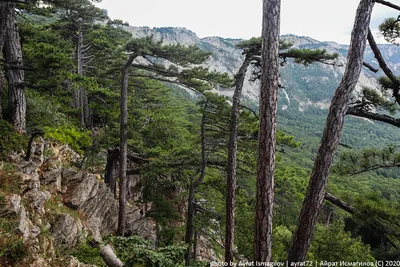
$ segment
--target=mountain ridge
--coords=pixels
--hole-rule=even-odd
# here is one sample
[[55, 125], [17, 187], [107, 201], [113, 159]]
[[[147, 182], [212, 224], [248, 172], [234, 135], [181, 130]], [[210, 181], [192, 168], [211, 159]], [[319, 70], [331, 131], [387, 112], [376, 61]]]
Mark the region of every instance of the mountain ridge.
[[[291, 59], [281, 70], [281, 80], [286, 89], [280, 91], [281, 99], [281, 109], [285, 110], [292, 105], [297, 103], [297, 110], [302, 111], [309, 106], [323, 108], [327, 108], [334, 91], [339, 83], [344, 72], [348, 45], [339, 44], [331, 41], [319, 41], [307, 36], [297, 36], [293, 34], [284, 34], [283, 38], [293, 43], [292, 48], [325, 49], [330, 53], [338, 53], [339, 57], [337, 61], [338, 67], [316, 63], [306, 67], [296, 64]], [[128, 26], [124, 28], [132, 33], [135, 38], [153, 35], [155, 39], [162, 40], [168, 44], [174, 44], [197, 45], [202, 49], [213, 53], [212, 57], [205, 66], [215, 71], [228, 73], [232, 77], [235, 75], [241, 64], [243, 59], [242, 51], [235, 46], [243, 39], [227, 38], [213, 36], [200, 38], [194, 32], [183, 27], [165, 27], [157, 28]], [[395, 73], [400, 73], [400, 47], [390, 44], [378, 45], [382, 50], [382, 54]], [[378, 90], [378, 84], [376, 78], [383, 75], [382, 71], [376, 74], [364, 69], [361, 74], [356, 90], [356, 92], [360, 92], [362, 87], [367, 86]], [[255, 104], [258, 103], [258, 96], [259, 86], [258, 82], [250, 83], [247, 78], [243, 90], [243, 98]], [[368, 47], [365, 54], [365, 61], [376, 67], [379, 67], [369, 47]], [[221, 94], [229, 96], [233, 95], [233, 90], [222, 90]], [[250, 75], [251, 68], [246, 75]]]

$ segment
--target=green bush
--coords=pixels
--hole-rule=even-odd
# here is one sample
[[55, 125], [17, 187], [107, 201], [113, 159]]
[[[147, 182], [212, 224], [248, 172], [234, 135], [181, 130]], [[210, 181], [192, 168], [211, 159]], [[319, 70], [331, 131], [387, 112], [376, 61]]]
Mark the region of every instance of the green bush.
[[11, 217], [2, 217], [0, 220], [0, 266], [12, 266], [26, 256], [28, 251], [27, 247], [23, 244], [23, 238], [19, 236], [15, 233], [15, 229], [16, 221]]
[[91, 146], [91, 140], [89, 131], [82, 131], [71, 125], [70, 126], [64, 125], [59, 127], [45, 127], [44, 129], [46, 133], [45, 136], [51, 139], [56, 140], [63, 144], [67, 144], [71, 146], [77, 152], [83, 154], [84, 150]]
[[0, 134], [1, 132], [0, 139], [0, 159], [3, 159], [13, 151], [18, 151], [24, 148], [25, 144], [27, 144], [27, 138], [23, 135], [16, 133], [12, 125], [6, 121], [4, 120], [0, 120]]
[[117, 253], [117, 256], [126, 264], [123, 266], [129, 266], [133, 267], [135, 266], [158, 267], [184, 267], [184, 255], [186, 250], [186, 246], [167, 246], [154, 249], [152, 247], [150, 241], [145, 240], [137, 236], [131, 236], [129, 237], [110, 237], [106, 240], [112, 243]]
[[34, 128], [55, 127], [71, 124], [71, 122], [69, 122], [65, 113], [65, 109], [56, 101], [47, 95], [41, 94], [38, 92], [27, 90], [27, 115], [26, 113], [27, 128]]
[[101, 267], [106, 266], [105, 262], [103, 260], [100, 255], [100, 250], [98, 246], [99, 245], [94, 244], [92, 237], [88, 237], [85, 241], [80, 243], [78, 247], [70, 254], [75, 257], [82, 263], [97, 265], [95, 266]]

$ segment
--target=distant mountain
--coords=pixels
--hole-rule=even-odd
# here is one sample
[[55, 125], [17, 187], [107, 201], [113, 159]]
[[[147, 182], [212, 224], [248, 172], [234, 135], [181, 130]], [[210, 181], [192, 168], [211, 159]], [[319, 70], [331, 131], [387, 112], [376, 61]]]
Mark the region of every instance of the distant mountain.
[[[293, 48], [326, 49], [329, 53], [339, 53], [338, 63], [343, 65], [339, 67], [317, 63], [307, 66], [296, 64], [291, 60], [281, 68], [281, 82], [284, 87], [279, 93], [279, 116], [278, 123], [289, 132], [297, 136], [314, 136], [319, 138], [324, 122], [328, 107], [334, 91], [338, 86], [344, 73], [345, 68], [348, 45], [343, 45], [333, 42], [322, 42], [305, 36], [285, 35], [281, 37], [293, 42]], [[236, 44], [243, 40], [237, 39], [230, 39], [218, 37], [210, 37], [200, 38], [193, 32], [184, 28], [167, 27], [163, 28], [131, 27], [124, 28], [132, 33], [134, 37], [142, 37], [152, 35], [157, 39], [161, 39], [168, 44], [179, 44], [196, 45], [205, 50], [213, 53], [212, 58], [205, 64], [212, 70], [226, 72], [233, 77], [240, 67], [243, 60], [241, 50], [236, 48]], [[400, 76], [400, 47], [390, 44], [378, 45], [388, 65]], [[258, 107], [259, 82], [252, 83], [246, 80], [243, 90], [243, 103], [255, 109]], [[361, 74], [355, 93], [359, 92], [362, 86], [366, 86], [378, 89], [376, 78], [383, 75], [381, 71], [374, 73], [364, 68]], [[352, 125], [345, 129], [344, 137], [353, 140], [349, 143], [372, 144], [366, 139], [354, 139], [350, 136], [355, 135], [349, 127], [366, 128], [368, 123], [360, 119], [351, 119]], [[398, 140], [400, 136], [395, 129], [382, 126], [371, 137], [376, 139], [380, 138], [387, 139], [393, 142]], [[367, 47], [364, 60], [377, 68], [379, 67], [370, 48]], [[229, 96], [233, 95], [233, 89], [219, 89], [220, 94]], [[250, 75], [250, 70], [246, 75]]]
[[[282, 83], [285, 88], [280, 92], [281, 104], [281, 109], [285, 110], [290, 107], [302, 111], [309, 106], [313, 106], [321, 108], [327, 108], [333, 93], [340, 81], [345, 69], [346, 58], [348, 46], [338, 44], [334, 42], [321, 42], [305, 36], [285, 35], [281, 37], [293, 42], [293, 48], [326, 49], [328, 52], [341, 54], [337, 62], [344, 66], [338, 67], [317, 63], [306, 67], [296, 64], [289, 60], [287, 64], [281, 68], [281, 77]], [[212, 70], [222, 72], [226, 72], [233, 77], [241, 65], [243, 58], [241, 54], [241, 50], [236, 48], [236, 44], [243, 40], [237, 39], [229, 39], [218, 37], [210, 37], [200, 38], [193, 32], [184, 28], [167, 27], [163, 28], [135, 27], [130, 26], [125, 28], [132, 33], [134, 37], [142, 37], [152, 35], [157, 39], [163, 39], [164, 42], [170, 44], [179, 44], [196, 45], [203, 49], [213, 53], [212, 58], [207, 62], [207, 66]], [[383, 55], [392, 69], [400, 74], [400, 48], [395, 45], [385, 44], [387, 45], [379, 45]], [[360, 90], [362, 86], [366, 86], [376, 88], [377, 84], [375, 78], [383, 74], [381, 73], [376, 74], [364, 69], [362, 73], [356, 90]], [[251, 102], [258, 103], [259, 83], [254, 83], [246, 82], [243, 93], [243, 97]], [[378, 66], [371, 50], [368, 47], [365, 56], [365, 61], [373, 65]], [[220, 94], [231, 95], [232, 90], [222, 90]]]

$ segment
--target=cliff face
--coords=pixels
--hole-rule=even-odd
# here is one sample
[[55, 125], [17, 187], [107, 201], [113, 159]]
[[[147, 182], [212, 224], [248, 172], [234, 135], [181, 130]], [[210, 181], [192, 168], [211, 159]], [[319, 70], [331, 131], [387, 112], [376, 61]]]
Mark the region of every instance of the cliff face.
[[[29, 247], [28, 263], [32, 266], [47, 266], [48, 262], [42, 258], [53, 257], [57, 251], [63, 253], [75, 247], [78, 243], [89, 235], [96, 241], [100, 242], [103, 236], [115, 233], [117, 229], [118, 211], [118, 202], [98, 174], [89, 173], [77, 170], [71, 167], [71, 162], [75, 162], [80, 156], [66, 146], [62, 146], [48, 142], [41, 139], [33, 145], [32, 158], [26, 162], [21, 155], [13, 155], [11, 161], [14, 166], [15, 171], [8, 173], [10, 181], [16, 184], [13, 191], [2, 190], [2, 204], [0, 208], [1, 217], [10, 218], [15, 224], [15, 230], [22, 238], [24, 245]], [[155, 240], [155, 232], [153, 223], [143, 216], [139, 207], [130, 204], [127, 209], [127, 234], [135, 234], [150, 240]], [[73, 262], [76, 259], [67, 259]], [[5, 173], [0, 173], [2, 177]]]

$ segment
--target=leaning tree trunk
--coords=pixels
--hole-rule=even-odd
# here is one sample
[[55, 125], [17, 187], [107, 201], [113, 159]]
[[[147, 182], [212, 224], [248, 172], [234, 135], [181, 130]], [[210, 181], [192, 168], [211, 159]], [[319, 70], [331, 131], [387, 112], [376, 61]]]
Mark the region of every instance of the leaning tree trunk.
[[257, 198], [255, 222], [255, 232], [254, 255], [255, 261], [262, 262], [271, 262], [272, 234], [272, 226], [273, 208], [274, 186], [275, 156], [276, 140], [277, 91], [279, 84], [279, 48], [280, 14], [280, 0], [263, 0], [263, 15], [262, 36], [263, 42], [261, 54], [261, 80], [260, 103], [260, 117], [258, 154], [257, 169]]
[[334, 95], [329, 111], [323, 135], [314, 166], [297, 227], [289, 254], [288, 258], [289, 262], [300, 262], [304, 261], [309, 247], [321, 206], [325, 196], [325, 189], [334, 153], [338, 145], [350, 96], [356, 85], [362, 68], [364, 51], [365, 50], [371, 14], [374, 4], [374, 0], [361, 0], [357, 12], [354, 27], [352, 33], [346, 68], [344, 75], [340, 84]]
[[235, 212], [236, 188], [237, 184], [236, 177], [237, 148], [238, 123], [239, 115], [240, 99], [247, 69], [251, 61], [251, 55], [248, 53], [239, 71], [235, 77], [236, 79], [236, 85], [233, 97], [230, 126], [230, 134], [228, 148], [228, 156], [227, 179], [226, 208], [226, 220], [225, 243], [225, 262], [229, 263], [233, 261], [233, 256], [235, 217]]
[[8, 82], [8, 100], [11, 117], [11, 121], [16, 131], [21, 132], [25, 132], [26, 122], [26, 102], [24, 88], [24, 76], [22, 52], [19, 34], [16, 19], [15, 6], [15, 2], [5, 3], [6, 7], [5, 12], [5, 23], [6, 27], [4, 43], [4, 51], [6, 66], [6, 78]]
[[122, 73], [121, 91], [120, 102], [120, 156], [119, 189], [119, 205], [118, 228], [117, 232], [119, 236], [124, 236], [125, 232], [126, 220], [126, 214], [125, 210], [127, 201], [127, 173], [126, 175], [127, 167], [127, 143], [128, 121], [128, 84], [129, 70], [134, 60], [138, 56], [135, 54], [129, 55], [129, 57], [123, 68]]

